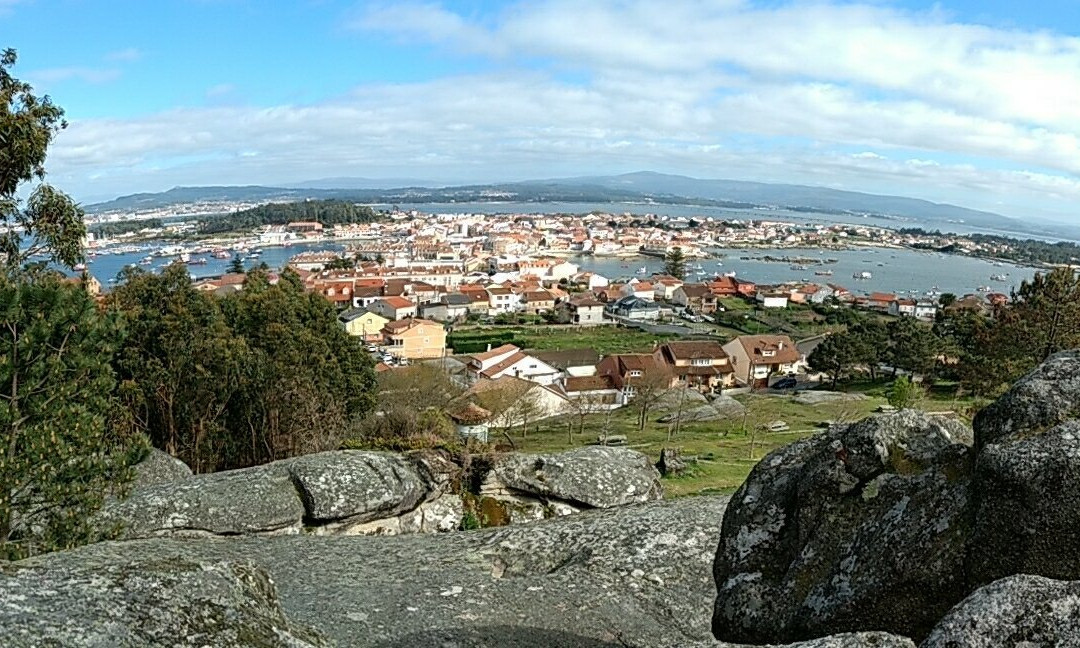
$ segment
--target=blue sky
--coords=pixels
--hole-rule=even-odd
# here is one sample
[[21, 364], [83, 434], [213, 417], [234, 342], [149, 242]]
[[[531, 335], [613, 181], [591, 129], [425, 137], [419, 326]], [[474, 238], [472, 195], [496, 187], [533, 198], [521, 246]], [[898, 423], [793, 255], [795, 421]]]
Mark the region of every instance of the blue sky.
[[1022, 216], [1074, 221], [1080, 181], [1080, 2], [975, 1], [593, 0], [394, 2], [199, 0], [0, 0], [0, 46], [19, 50], [17, 73], [65, 108], [72, 126], [57, 139], [49, 162], [50, 180], [85, 201], [196, 184], [283, 184], [325, 177], [410, 178], [443, 182], [476, 182], [651, 170], [697, 176], [811, 184], [925, 198]]

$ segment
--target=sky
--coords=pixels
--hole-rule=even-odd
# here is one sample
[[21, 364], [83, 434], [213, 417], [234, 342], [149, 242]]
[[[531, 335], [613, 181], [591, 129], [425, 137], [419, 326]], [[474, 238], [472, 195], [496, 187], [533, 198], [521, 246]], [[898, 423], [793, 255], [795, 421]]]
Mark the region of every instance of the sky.
[[327, 177], [406, 179], [451, 184], [655, 171], [700, 177], [795, 183], [930, 199], [1019, 217], [1080, 223], [1080, 2], [1073, 0], [863, 0], [532, 0], [384, 1], [291, 0], [0, 0], [0, 46], [18, 50], [15, 73], [64, 108], [70, 126], [56, 138], [47, 165], [50, 182], [85, 202], [182, 185], [237, 184], [283, 185]]

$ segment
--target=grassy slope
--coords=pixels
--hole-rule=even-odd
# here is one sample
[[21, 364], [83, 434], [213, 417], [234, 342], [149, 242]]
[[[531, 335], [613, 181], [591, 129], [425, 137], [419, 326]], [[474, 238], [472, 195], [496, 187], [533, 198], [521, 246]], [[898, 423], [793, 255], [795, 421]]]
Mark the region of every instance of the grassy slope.
[[[666, 495], [671, 497], [710, 492], [732, 492], [743, 482], [757, 461], [770, 451], [819, 430], [817, 424], [824, 421], [853, 421], [867, 416], [886, 401], [881, 395], [871, 395], [865, 400], [803, 405], [786, 396], [741, 395], [735, 397], [747, 407], [745, 432], [742, 418], [712, 422], [684, 424], [680, 433], [668, 441], [669, 425], [656, 422], [660, 412], [651, 413], [644, 431], [637, 430], [636, 413], [630, 408], [617, 409], [611, 416], [609, 434], [626, 434], [630, 446], [657, 460], [661, 450], [665, 445], [681, 448], [683, 455], [699, 457], [686, 474], [664, 480]], [[577, 417], [563, 417], [542, 422], [522, 439], [520, 429], [510, 432], [520, 450], [532, 452], [556, 451], [581, 446], [596, 440], [603, 426], [603, 415], [590, 415], [585, 419], [585, 434], [577, 434]], [[790, 431], [782, 433], [757, 432], [752, 456], [750, 429], [775, 420], [784, 420], [790, 427]], [[955, 409], [956, 404], [950, 400], [931, 399], [919, 403], [922, 409], [938, 411]], [[572, 422], [574, 426], [573, 442], [568, 437], [567, 425]]]

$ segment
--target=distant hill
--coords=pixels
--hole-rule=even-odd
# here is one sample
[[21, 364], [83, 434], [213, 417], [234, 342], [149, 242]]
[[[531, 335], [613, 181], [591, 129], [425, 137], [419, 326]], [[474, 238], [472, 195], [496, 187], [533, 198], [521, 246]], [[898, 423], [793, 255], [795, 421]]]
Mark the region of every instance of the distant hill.
[[905, 197], [871, 194], [800, 185], [701, 179], [649, 172], [639, 172], [612, 176], [579, 177], [504, 183], [454, 186], [431, 186], [427, 183], [359, 178], [332, 178], [306, 181], [291, 187], [242, 186], [176, 187], [165, 192], [135, 194], [88, 206], [88, 211], [149, 209], [199, 202], [337, 199], [396, 204], [474, 202], [634, 202], [746, 208], [767, 206], [813, 212], [869, 214], [917, 220], [947, 229], [949, 224], [962, 222], [972, 227], [1018, 231], [1030, 230], [1023, 222], [999, 214]]

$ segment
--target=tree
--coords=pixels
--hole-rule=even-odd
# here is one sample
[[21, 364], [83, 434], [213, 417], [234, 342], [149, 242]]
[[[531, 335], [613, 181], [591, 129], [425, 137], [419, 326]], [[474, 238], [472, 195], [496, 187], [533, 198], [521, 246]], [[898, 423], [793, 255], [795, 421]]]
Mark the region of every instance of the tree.
[[638, 431], [643, 430], [648, 418], [648, 413], [663, 400], [670, 386], [671, 380], [671, 373], [663, 366], [655, 365], [647, 370], [642, 377], [631, 379], [630, 383], [634, 390], [630, 403], [638, 414]]
[[[70, 547], [93, 539], [96, 533], [88, 520], [109, 494], [123, 489], [132, 476], [130, 465], [139, 458], [139, 441], [112, 427], [114, 378], [108, 363], [121, 335], [112, 317], [101, 314], [85, 289], [62, 281], [43, 266], [50, 261], [71, 266], [83, 258], [82, 242], [85, 232], [81, 211], [67, 195], [43, 183], [31, 190], [24, 209], [19, 196], [24, 184], [44, 177], [46, 152], [53, 138], [64, 126], [62, 110], [45, 97], [37, 97], [30, 86], [10, 75], [17, 57], [12, 49], [0, 53], [0, 219], [6, 227], [0, 238], [0, 350], [0, 558], [15, 558], [50, 550]], [[27, 264], [31, 257], [41, 256], [43, 263]], [[22, 234], [31, 242], [24, 248]]]
[[928, 327], [911, 318], [903, 317], [892, 321], [887, 325], [889, 345], [886, 361], [893, 367], [894, 377], [898, 368], [914, 374], [928, 374], [935, 366], [940, 350], [939, 340]]
[[245, 273], [245, 267], [242, 260], [241, 256], [237, 254], [238, 255], [234, 255], [228, 266], [228, 272], [234, 274], [241, 274]]
[[88, 519], [110, 493], [121, 492], [131, 477], [130, 465], [141, 457], [139, 440], [118, 434], [109, 425], [115, 380], [108, 362], [121, 334], [113, 318], [100, 313], [87, 293], [78, 286], [61, 282], [54, 276], [46, 275], [29, 278], [0, 278], [0, 346], [4, 354], [0, 366], [0, 557], [15, 558], [50, 550], [67, 548], [96, 539]]
[[839, 379], [846, 375], [860, 359], [860, 350], [854, 337], [850, 335], [841, 333], [828, 336], [813, 350], [808, 358], [808, 365], [816, 371], [822, 372], [828, 375], [831, 381], [831, 386], [834, 390]]
[[1014, 348], [1024, 349], [1030, 369], [1058, 351], [1080, 346], [1080, 279], [1070, 267], [1060, 267], [1046, 273], [1037, 273], [1031, 281], [1023, 281], [1019, 289], [1012, 296], [1011, 304], [996, 313], [1007, 342], [1018, 345]]
[[[63, 118], [63, 110], [46, 97], [37, 97], [30, 85], [13, 77], [11, 71], [18, 57], [13, 49], [6, 49], [0, 56], [0, 219], [6, 230], [0, 237], [0, 261], [8, 273], [19, 272], [31, 257], [43, 255], [70, 268], [84, 259], [83, 242], [86, 232], [82, 211], [67, 195], [47, 184], [41, 183], [31, 190], [24, 209], [18, 194], [25, 184], [45, 177], [45, 161], [48, 148], [55, 136], [67, 125]], [[23, 234], [31, 243], [23, 248]]]
[[674, 245], [665, 257], [664, 273], [681, 280], [685, 278], [686, 270], [686, 261], [682, 249]]
[[325, 270], [351, 270], [355, 268], [355, 260], [345, 257], [338, 257], [328, 262], [324, 267]]
[[942, 293], [938, 299], [938, 303], [942, 308], [946, 308], [950, 306], [956, 302], [957, 298], [955, 294], [951, 293]]
[[909, 408], [916, 404], [921, 396], [921, 390], [918, 384], [911, 380], [906, 376], [898, 376], [889, 388], [887, 394], [889, 404], [899, 409]]

